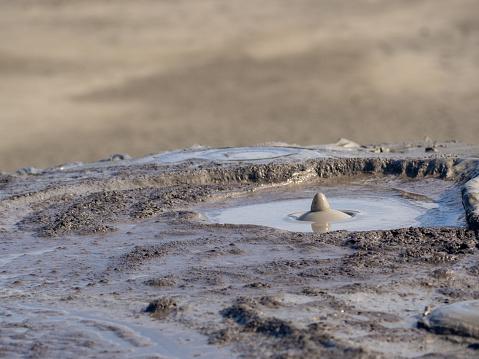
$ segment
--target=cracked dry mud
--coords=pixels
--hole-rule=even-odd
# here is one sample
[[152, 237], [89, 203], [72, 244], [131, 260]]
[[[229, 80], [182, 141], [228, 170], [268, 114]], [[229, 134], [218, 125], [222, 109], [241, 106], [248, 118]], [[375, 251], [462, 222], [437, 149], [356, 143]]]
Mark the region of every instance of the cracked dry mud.
[[[180, 160], [161, 161], [163, 155], [41, 170], [33, 174], [3, 174], [0, 178], [0, 230], [2, 254], [0, 258], [0, 357], [71, 358], [75, 357], [134, 358], [316, 358], [467, 357], [479, 356], [479, 338], [433, 332], [421, 325], [424, 315], [443, 304], [479, 299], [479, 244], [475, 187], [470, 184], [478, 173], [479, 149], [450, 142], [438, 145], [437, 152], [427, 154], [421, 146], [388, 145], [389, 152], [375, 153], [376, 147], [345, 148], [338, 146], [318, 146], [305, 149], [284, 146], [277, 149], [294, 149], [291, 155], [229, 160], [201, 158], [196, 148], [179, 152]], [[263, 226], [208, 223], [201, 209], [226, 206], [233, 200], [254, 201], [255, 195], [267, 200], [307, 188], [321, 188], [373, 180], [375, 186], [403, 185], [405, 196], [424, 199], [452, 187], [461, 207], [461, 189], [467, 223], [458, 227], [403, 228], [357, 232], [339, 231], [324, 233], [291, 232]]]

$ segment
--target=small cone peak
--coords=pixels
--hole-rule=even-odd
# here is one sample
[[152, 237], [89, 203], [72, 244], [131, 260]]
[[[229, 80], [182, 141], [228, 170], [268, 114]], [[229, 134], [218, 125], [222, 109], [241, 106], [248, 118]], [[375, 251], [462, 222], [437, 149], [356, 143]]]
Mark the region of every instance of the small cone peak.
[[331, 209], [328, 201], [326, 197], [323, 193], [317, 192], [319, 193], [316, 193], [313, 199], [311, 206], [311, 212], [318, 212], [327, 210]]

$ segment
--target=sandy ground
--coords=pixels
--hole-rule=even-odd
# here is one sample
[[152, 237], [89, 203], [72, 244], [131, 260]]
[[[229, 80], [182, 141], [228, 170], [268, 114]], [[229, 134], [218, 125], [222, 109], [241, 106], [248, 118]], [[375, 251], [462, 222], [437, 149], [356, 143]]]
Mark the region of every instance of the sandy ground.
[[[287, 196], [298, 197], [306, 189], [333, 188], [354, 191], [360, 183], [378, 190], [395, 188], [402, 197], [414, 201], [428, 199], [440, 204], [451, 195], [456, 208], [461, 209], [461, 190], [477, 176], [479, 167], [479, 148], [450, 143], [438, 145], [437, 152], [425, 153], [424, 147], [388, 146], [396, 151], [376, 154], [369, 149], [319, 148], [307, 150], [282, 147], [284, 151], [298, 151], [273, 159], [252, 159], [239, 162], [225, 156], [222, 161], [201, 159], [166, 164], [158, 158], [97, 163], [67, 170], [58, 168], [34, 175], [0, 175], [0, 358], [280, 358], [287, 359], [342, 358], [450, 358], [463, 359], [477, 357], [479, 348], [479, 324], [477, 314], [470, 326], [431, 326], [434, 310], [472, 300], [479, 305], [479, 233], [466, 228], [464, 221], [452, 227], [408, 228], [357, 232], [335, 231], [324, 233], [291, 232], [263, 226], [218, 224], [204, 218], [205, 208], [226, 208], [236, 201], [274, 201]], [[478, 228], [478, 217], [467, 217], [470, 227]], [[242, 149], [244, 157], [252, 155]]]
[[61, 162], [95, 160], [119, 151], [136, 155], [197, 144], [223, 146], [251, 144], [273, 141], [304, 144], [333, 142], [342, 136], [364, 143], [422, 138], [455, 139], [477, 144], [479, 97], [479, 4], [476, 0], [370, 1], [285, 0], [243, 1], [206, 0], [202, 1], [124, 1], [17, 0], [0, 2], [0, 169], [9, 170], [28, 165], [43, 167]]

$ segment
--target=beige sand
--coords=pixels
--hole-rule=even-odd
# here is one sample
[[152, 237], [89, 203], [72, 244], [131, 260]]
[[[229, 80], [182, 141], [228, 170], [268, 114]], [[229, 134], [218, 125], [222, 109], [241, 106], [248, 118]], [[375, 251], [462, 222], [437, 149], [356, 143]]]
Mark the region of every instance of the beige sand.
[[332, 142], [342, 136], [362, 143], [421, 139], [426, 135], [438, 139], [456, 139], [476, 144], [479, 127], [479, 3], [474, 0], [425, 0], [421, 1], [385, 0], [316, 0], [168, 1], [148, 0], [130, 1], [82, 0], [0, 1], [0, 170], [10, 170], [25, 165], [46, 166], [61, 162], [94, 160], [116, 152], [126, 152], [135, 155], [198, 144], [213, 145], [242, 145], [273, 141], [306, 144]]

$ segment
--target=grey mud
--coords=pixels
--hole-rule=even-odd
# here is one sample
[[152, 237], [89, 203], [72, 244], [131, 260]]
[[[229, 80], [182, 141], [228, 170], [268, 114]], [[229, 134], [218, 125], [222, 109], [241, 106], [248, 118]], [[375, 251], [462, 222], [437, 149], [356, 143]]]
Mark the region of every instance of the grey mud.
[[[329, 145], [304, 148], [282, 145], [228, 149], [195, 148], [134, 159], [119, 155], [91, 164], [74, 163], [47, 169], [23, 169], [17, 173], [0, 175], [0, 227], [1, 245], [0, 268], [0, 357], [209, 358], [239, 357], [246, 358], [469, 358], [479, 355], [478, 323], [473, 320], [463, 324], [461, 315], [448, 311], [448, 305], [465, 302], [472, 309], [479, 298], [478, 201], [479, 148], [451, 142], [437, 145], [435, 152], [426, 152], [422, 144], [369, 146]], [[358, 182], [395, 188], [399, 195], [414, 201], [443, 201], [462, 213], [455, 226], [441, 226], [441, 221], [409, 227], [355, 231], [289, 231], [263, 225], [214, 223], [206, 218], [203, 209], [224, 208], [235, 201], [275, 200], [308, 189], [346, 187]]]

